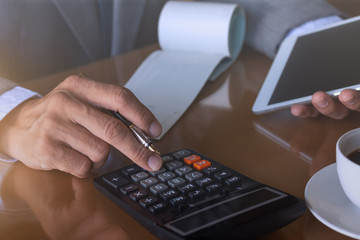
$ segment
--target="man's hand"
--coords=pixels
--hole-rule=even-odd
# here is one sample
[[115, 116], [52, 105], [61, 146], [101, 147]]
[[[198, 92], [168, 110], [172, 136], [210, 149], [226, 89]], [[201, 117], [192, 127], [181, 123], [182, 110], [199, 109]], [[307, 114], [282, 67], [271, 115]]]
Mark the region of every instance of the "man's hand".
[[302, 118], [316, 117], [322, 114], [331, 118], [336, 119], [341, 119], [345, 118], [348, 114], [349, 110], [358, 111], [360, 110], [360, 93], [352, 89], [346, 89], [340, 92], [339, 98], [338, 96], [339, 101], [333, 98], [324, 92], [317, 92], [313, 94], [312, 99], [312, 105], [306, 105], [296, 104], [291, 107], [291, 111], [292, 115]]
[[110, 145], [115, 147], [140, 166], [148, 170], [158, 170], [161, 165], [161, 157], [151, 152], [140, 144], [122, 122], [103, 112], [103, 109], [117, 111], [127, 118], [151, 137], [157, 137], [161, 132], [161, 126], [154, 116], [135, 96], [132, 92], [125, 88], [93, 81], [83, 76], [74, 75], [67, 78], [48, 94], [42, 98], [28, 100], [9, 113], [0, 123], [0, 151], [21, 161], [26, 165], [32, 168], [45, 170], [56, 169], [70, 173], [78, 177], [86, 177], [92, 169], [101, 167], [105, 162], [110, 150]]

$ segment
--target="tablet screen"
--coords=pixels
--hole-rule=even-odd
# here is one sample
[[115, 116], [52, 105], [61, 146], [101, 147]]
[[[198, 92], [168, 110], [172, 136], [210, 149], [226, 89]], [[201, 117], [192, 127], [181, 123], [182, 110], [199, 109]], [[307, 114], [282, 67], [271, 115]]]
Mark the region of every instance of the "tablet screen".
[[279, 50], [279, 52], [273, 63], [252, 110], [257, 113], [273, 110], [289, 106], [293, 104], [309, 101], [313, 93], [320, 90], [328, 92], [330, 94], [338, 93], [341, 89], [348, 88], [356, 88], [360, 81], [360, 18], [355, 18], [341, 22], [331, 27], [318, 31], [290, 39], [286, 39]]

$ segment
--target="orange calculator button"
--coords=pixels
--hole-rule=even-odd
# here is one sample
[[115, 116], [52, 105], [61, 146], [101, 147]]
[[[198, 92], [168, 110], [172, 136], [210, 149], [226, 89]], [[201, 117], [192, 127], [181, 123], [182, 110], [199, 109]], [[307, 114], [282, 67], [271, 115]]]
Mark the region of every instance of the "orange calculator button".
[[201, 170], [203, 169], [211, 166], [211, 163], [209, 161], [205, 160], [200, 160], [202, 161], [198, 161], [193, 164], [194, 168], [198, 169], [196, 170]]
[[197, 161], [201, 160], [201, 157], [197, 155], [191, 155], [186, 157], [185, 156], [184, 161], [185, 163], [190, 165], [191, 164], [192, 164]]

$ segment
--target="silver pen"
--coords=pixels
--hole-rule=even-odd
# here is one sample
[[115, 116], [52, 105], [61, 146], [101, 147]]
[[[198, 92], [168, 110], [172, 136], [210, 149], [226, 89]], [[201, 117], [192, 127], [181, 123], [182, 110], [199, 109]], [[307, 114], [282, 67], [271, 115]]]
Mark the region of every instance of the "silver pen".
[[144, 134], [142, 130], [140, 129], [130, 121], [123, 116], [119, 113], [114, 111], [112, 111], [112, 115], [116, 118], [122, 121], [129, 129], [139, 142], [146, 148], [155, 153], [160, 154], [160, 153], [154, 145], [151, 139], [151, 138]]

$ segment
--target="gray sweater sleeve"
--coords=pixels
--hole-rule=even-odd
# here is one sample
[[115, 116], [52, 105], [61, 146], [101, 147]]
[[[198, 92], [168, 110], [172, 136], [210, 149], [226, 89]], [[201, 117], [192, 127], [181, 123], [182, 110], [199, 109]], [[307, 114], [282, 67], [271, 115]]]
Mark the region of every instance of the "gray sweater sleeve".
[[[280, 44], [288, 32], [292, 29], [308, 21], [314, 20], [323, 17], [334, 15], [343, 15], [341, 12], [324, 0], [221, 0], [223, 2], [237, 3], [244, 7], [247, 17], [247, 21], [246, 44], [272, 58], [274, 58]], [[215, 2], [220, 0], [209, 0]]]

